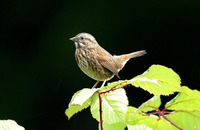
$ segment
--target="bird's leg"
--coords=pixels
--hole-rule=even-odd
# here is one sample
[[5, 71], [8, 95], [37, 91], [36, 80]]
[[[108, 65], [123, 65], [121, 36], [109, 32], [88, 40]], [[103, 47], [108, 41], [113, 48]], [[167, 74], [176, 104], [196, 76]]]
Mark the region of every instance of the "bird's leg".
[[100, 81], [97, 81], [92, 88], [95, 88], [99, 82]]
[[105, 79], [100, 88], [104, 87], [105, 84], [107, 80]]

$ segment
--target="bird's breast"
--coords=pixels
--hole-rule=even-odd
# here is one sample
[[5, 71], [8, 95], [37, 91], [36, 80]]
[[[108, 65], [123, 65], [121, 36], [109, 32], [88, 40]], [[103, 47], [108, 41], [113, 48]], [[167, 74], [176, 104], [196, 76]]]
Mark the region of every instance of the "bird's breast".
[[105, 79], [109, 79], [113, 77], [115, 75], [112, 72], [102, 66], [98, 61], [96, 57], [97, 57], [97, 55], [95, 51], [96, 50], [90, 49], [76, 49], [75, 57], [78, 65], [81, 70], [87, 75], [91, 78], [98, 81], [104, 81]]

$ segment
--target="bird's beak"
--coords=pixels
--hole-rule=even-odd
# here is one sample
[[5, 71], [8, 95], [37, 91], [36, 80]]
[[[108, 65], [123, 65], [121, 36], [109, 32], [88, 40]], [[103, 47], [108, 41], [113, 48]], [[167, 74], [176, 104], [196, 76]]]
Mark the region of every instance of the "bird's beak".
[[73, 37], [68, 40], [70, 40], [75, 41], [76, 37]]

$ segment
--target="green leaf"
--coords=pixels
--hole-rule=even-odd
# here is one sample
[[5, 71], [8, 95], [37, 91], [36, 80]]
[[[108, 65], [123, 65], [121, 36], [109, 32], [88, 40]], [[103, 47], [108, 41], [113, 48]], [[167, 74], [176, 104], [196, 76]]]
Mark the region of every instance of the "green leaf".
[[171, 110], [182, 110], [189, 111], [200, 110], [200, 92], [196, 90], [192, 90], [185, 86], [183, 88], [182, 86], [184, 93], [179, 93], [175, 98], [168, 102], [165, 106], [166, 109]]
[[156, 108], [159, 108], [161, 104], [161, 102], [160, 97], [155, 95], [155, 96], [150, 99], [141, 105], [133, 114], [130, 119], [132, 118], [137, 114], [142, 111], [142, 112], [146, 112], [156, 110]]
[[[133, 125], [132, 119], [134, 118], [132, 118], [133, 116], [133, 115], [138, 109], [134, 107], [130, 106], [129, 107], [128, 105], [127, 110], [125, 117], [125, 120], [128, 125]], [[139, 113], [135, 114], [138, 115], [138, 114]]]
[[190, 112], [192, 111], [188, 112], [190, 111], [177, 111], [173, 114], [169, 114], [168, 113], [167, 118], [170, 120], [180, 127], [185, 130], [200, 130], [200, 111], [196, 111]]
[[98, 90], [96, 89], [91, 89], [85, 88], [75, 93], [72, 98], [69, 104], [68, 108], [65, 112], [65, 114], [68, 116], [68, 120], [69, 119], [76, 113], [88, 107], [89, 107], [89, 106], [91, 103], [91, 96]]
[[25, 130], [25, 128], [19, 125], [13, 120], [0, 120], [0, 130]]
[[[157, 116], [151, 115], [149, 116], [143, 115], [140, 113], [136, 114], [131, 120], [129, 120], [130, 118], [137, 109], [133, 107], [128, 107], [127, 113], [126, 116], [126, 123], [129, 125], [138, 125], [143, 124], [150, 128], [152, 128], [154, 130], [173, 130], [170, 123], [168, 123], [165, 119], [161, 117], [160, 120]], [[176, 130], [175, 128], [174, 130]]]
[[117, 82], [109, 83], [107, 87], [109, 88], [118, 87], [119, 87], [130, 84], [136, 87], [140, 87], [145, 90], [152, 94], [157, 95], [167, 95], [172, 94], [175, 92], [182, 92], [182, 89], [180, 85], [180, 78], [172, 69], [159, 65], [152, 65], [149, 69], [142, 74], [137, 76], [130, 80], [122, 80]]
[[[137, 118], [132, 121], [136, 122], [133, 124], [143, 124], [153, 129], [154, 130], [173, 130], [172, 127], [172, 125], [162, 117], [161, 117], [159, 120], [157, 116], [152, 116], [154, 115], [149, 116], [145, 116], [139, 115], [141, 116], [135, 117]], [[175, 128], [174, 130], [176, 130]]]
[[[120, 123], [110, 124], [103, 123], [103, 129], [106, 130], [124, 130], [126, 127], [125, 123], [119, 122]], [[101, 130], [100, 127], [100, 122], [99, 125], [99, 130]]]
[[180, 78], [172, 69], [159, 65], [152, 65], [150, 68], [141, 75], [137, 76], [134, 78], [130, 80], [132, 85], [137, 86], [135, 87], [140, 87], [152, 94], [157, 95], [167, 95], [172, 94], [175, 92], [182, 92], [182, 90], [180, 84]]
[[128, 125], [128, 130], [152, 130], [152, 129], [145, 125], [141, 124], [142, 125]]
[[200, 92], [197, 90], [192, 90], [185, 86], [181, 88], [183, 88], [184, 93], [179, 93], [175, 98], [170, 101], [165, 105], [165, 109], [170, 110], [174, 110], [174, 114], [171, 114], [167, 115], [168, 120], [169, 119], [180, 127], [187, 130], [191, 130], [196, 129], [196, 130], [200, 129]]
[[90, 98], [90, 97], [98, 90], [94, 88], [92, 89], [85, 88], [83, 89], [78, 93], [77, 94], [73, 100], [71, 104], [74, 105], [78, 105], [82, 106], [84, 102]]
[[[174, 112], [167, 115], [165, 115], [169, 120], [173, 122], [178, 126], [186, 130], [191, 130], [195, 129], [196, 130], [200, 129], [200, 108], [199, 104], [200, 100], [200, 92], [196, 90], [191, 90], [187, 87], [183, 87], [183, 93], [178, 94], [176, 97], [165, 105], [168, 111], [169, 110], [174, 110]], [[159, 96], [155, 96], [149, 100], [141, 105], [138, 109], [132, 107], [128, 107], [127, 113], [126, 116], [126, 122], [128, 125], [132, 125], [143, 124], [153, 129], [172, 130], [177, 130], [177, 128], [162, 117], [158, 118], [158, 117], [154, 115], [146, 116], [139, 112], [148, 112], [150, 109], [147, 108], [152, 108], [153, 111], [154, 109], [159, 107], [161, 103]]]
[[[127, 108], [128, 102], [128, 100], [124, 89], [117, 89], [117, 90], [109, 92], [110, 93], [101, 94], [102, 100], [102, 111], [103, 123], [110, 124], [114, 124], [120, 122], [124, 122], [125, 120], [125, 116]], [[91, 107], [91, 112], [93, 117], [98, 121], [100, 121], [99, 108], [99, 97], [98, 93], [96, 93], [92, 96]]]

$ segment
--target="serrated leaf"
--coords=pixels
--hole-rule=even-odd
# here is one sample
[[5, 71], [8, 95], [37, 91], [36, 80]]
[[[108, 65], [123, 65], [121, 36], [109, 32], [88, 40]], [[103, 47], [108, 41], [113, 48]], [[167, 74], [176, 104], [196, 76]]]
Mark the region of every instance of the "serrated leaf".
[[84, 102], [90, 98], [90, 97], [98, 90], [94, 88], [92, 89], [85, 88], [83, 89], [78, 93], [76, 95], [73, 100], [71, 104], [74, 105], [78, 105], [82, 106]]
[[128, 125], [128, 130], [153, 130], [147, 126], [143, 124], [139, 125]]
[[[101, 94], [102, 100], [102, 111], [103, 123], [110, 124], [114, 124], [120, 122], [124, 122], [125, 118], [126, 110], [127, 110], [128, 100], [124, 89], [118, 89], [114, 91], [112, 91], [110, 92], [105, 94]], [[93, 118], [94, 118], [98, 121], [100, 121], [99, 108], [99, 97], [97, 93], [96, 93], [92, 96], [91, 111]]]
[[72, 98], [68, 106], [68, 108], [65, 112], [65, 113], [68, 117], [69, 120], [75, 113], [76, 113], [88, 107], [89, 107], [89, 106], [91, 102], [91, 96], [98, 90], [96, 89], [91, 89], [85, 88], [75, 93]]
[[[121, 122], [113, 124], [109, 124], [103, 123], [103, 130], [124, 130], [126, 127], [125, 123]], [[99, 130], [101, 130], [100, 127], [100, 122], [99, 125]]]
[[180, 84], [180, 77], [171, 69], [164, 66], [158, 65], [152, 65], [150, 68], [141, 75], [137, 76], [131, 80], [129, 81], [132, 81], [131, 84], [137, 87], [140, 87], [152, 94], [157, 95], [167, 95], [172, 94], [175, 92], [182, 92], [182, 90]]
[[142, 112], [146, 112], [156, 110], [156, 108], [159, 108], [161, 104], [160, 96], [156, 96], [156, 95], [141, 105], [133, 114], [130, 119], [131, 119], [137, 114], [142, 111]]
[[169, 119], [177, 125], [182, 128], [188, 130], [192, 129], [191, 130], [195, 129], [196, 130], [200, 129], [200, 92], [197, 90], [192, 90], [185, 86], [181, 88], [183, 88], [184, 93], [180, 93], [174, 98], [165, 105], [165, 109], [170, 110], [174, 110], [174, 114], [171, 114], [167, 115], [168, 120]]
[[168, 113], [167, 118], [170, 120], [180, 127], [185, 130], [200, 130], [200, 111], [196, 111], [190, 112], [192, 111], [188, 112], [190, 111], [186, 112], [188, 111], [177, 111], [173, 114], [169, 114]]
[[25, 130], [25, 128], [19, 125], [13, 120], [0, 120], [0, 130]]
[[183, 87], [182, 88], [184, 92], [185, 93], [179, 93], [175, 98], [168, 102], [165, 106], [166, 109], [171, 110], [182, 110], [189, 111], [200, 110], [200, 92], [196, 90], [192, 90], [185, 86]]
[[117, 82], [109, 83], [107, 86], [108, 88], [119, 87], [130, 84], [136, 87], [139, 87], [147, 91], [152, 94], [157, 95], [169, 95], [174, 93], [175, 92], [183, 92], [181, 87], [180, 84], [180, 77], [171, 69], [164, 66], [158, 65], [152, 65], [149, 69], [142, 74], [137, 76], [130, 80], [122, 80]]

